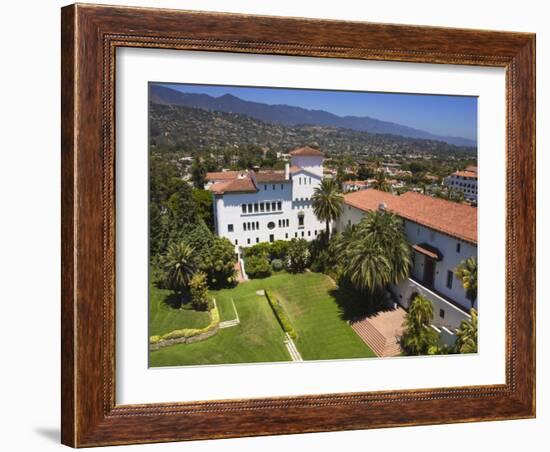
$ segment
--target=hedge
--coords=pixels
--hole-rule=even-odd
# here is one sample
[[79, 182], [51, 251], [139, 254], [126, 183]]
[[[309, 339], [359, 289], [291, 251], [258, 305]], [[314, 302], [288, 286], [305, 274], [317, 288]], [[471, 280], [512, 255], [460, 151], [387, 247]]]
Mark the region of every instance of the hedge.
[[217, 306], [215, 306], [209, 311], [211, 320], [208, 326], [202, 328], [186, 328], [172, 331], [168, 333], [163, 335], [159, 335], [151, 336], [149, 342], [151, 344], [155, 344], [163, 340], [186, 338], [192, 337], [197, 335], [206, 333], [219, 326], [220, 321], [220, 317], [219, 312]]
[[290, 320], [284, 311], [280, 303], [273, 295], [269, 290], [265, 290], [265, 296], [271, 307], [282, 329], [286, 333], [294, 340], [297, 338], [297, 334]]

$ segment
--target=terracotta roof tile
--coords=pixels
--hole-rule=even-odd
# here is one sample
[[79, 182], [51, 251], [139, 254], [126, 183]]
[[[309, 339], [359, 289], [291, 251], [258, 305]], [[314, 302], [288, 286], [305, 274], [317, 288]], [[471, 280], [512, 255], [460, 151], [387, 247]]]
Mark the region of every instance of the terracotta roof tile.
[[477, 172], [469, 171], [457, 171], [452, 174], [455, 176], [467, 177], [472, 178], [478, 178], [478, 176]]
[[215, 183], [210, 187], [211, 191], [216, 194], [235, 193], [256, 192], [257, 189], [253, 181], [248, 177], [245, 178]]
[[262, 171], [255, 172], [256, 181], [260, 183], [269, 182], [287, 182], [284, 171], [266, 170]]
[[307, 146], [304, 147], [295, 149], [289, 153], [292, 156], [324, 156], [324, 155], [320, 150]]
[[403, 218], [463, 240], [477, 244], [477, 208], [466, 205], [432, 197], [409, 191], [400, 196], [372, 189], [367, 189], [344, 195], [345, 203], [364, 211], [377, 210], [383, 202], [386, 209]]
[[221, 172], [208, 172], [206, 175], [206, 180], [211, 181], [221, 181], [237, 179], [238, 177], [241, 172], [239, 171], [225, 171]]

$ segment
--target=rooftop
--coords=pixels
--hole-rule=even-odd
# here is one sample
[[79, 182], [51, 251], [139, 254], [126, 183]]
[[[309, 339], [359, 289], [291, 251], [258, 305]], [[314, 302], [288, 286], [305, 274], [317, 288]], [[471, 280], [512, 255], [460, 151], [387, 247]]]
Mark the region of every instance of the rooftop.
[[373, 189], [367, 189], [343, 195], [345, 203], [364, 211], [371, 211], [379, 209], [381, 204], [385, 204], [385, 209], [403, 218], [471, 243], [477, 244], [477, 208], [409, 191], [399, 196]]
[[299, 148], [297, 148], [290, 152], [291, 157], [292, 156], [324, 156], [324, 155], [320, 150], [307, 146]]
[[256, 181], [260, 183], [271, 182], [286, 182], [285, 175], [285, 171], [267, 170], [262, 171], [255, 172]]
[[238, 178], [239, 174], [244, 173], [240, 171], [223, 171], [221, 172], [207, 172], [206, 175], [206, 180], [211, 181], [233, 180]]
[[257, 191], [257, 187], [249, 176], [242, 179], [236, 179], [220, 182], [214, 183], [210, 188], [211, 191], [216, 194], [233, 193], [242, 193], [255, 192]]
[[457, 171], [453, 173], [454, 176], [467, 177], [472, 178], [476, 178], [477, 180], [478, 176], [477, 171], [476, 172], [472, 171], [468, 171], [466, 170], [464, 171]]

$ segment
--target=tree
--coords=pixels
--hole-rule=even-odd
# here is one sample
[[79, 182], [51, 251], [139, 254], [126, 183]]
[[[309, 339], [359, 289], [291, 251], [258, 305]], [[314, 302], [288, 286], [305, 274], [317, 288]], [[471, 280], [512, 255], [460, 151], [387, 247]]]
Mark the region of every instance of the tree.
[[372, 187], [376, 189], [381, 191], [388, 192], [391, 190], [390, 184], [388, 182], [386, 177], [386, 173], [380, 170], [376, 172], [374, 180]]
[[235, 258], [234, 247], [230, 241], [226, 238], [213, 236], [212, 242], [199, 256], [199, 269], [207, 274], [208, 281], [209, 285], [218, 288], [234, 284], [235, 280]]
[[401, 338], [401, 347], [407, 355], [426, 355], [437, 346], [438, 336], [435, 330], [430, 327], [431, 322], [433, 318], [433, 305], [431, 301], [422, 295], [417, 295], [412, 302], [406, 315], [405, 320], [405, 332]]
[[330, 233], [330, 222], [338, 220], [341, 214], [343, 203], [343, 197], [336, 182], [332, 179], [323, 179], [318, 187], [315, 188], [312, 198], [313, 204], [313, 209], [314, 213], [319, 220], [326, 222], [326, 235], [328, 240]]
[[182, 300], [188, 291], [190, 281], [196, 271], [196, 258], [194, 249], [185, 242], [181, 241], [176, 243], [171, 243], [168, 247], [166, 254], [162, 257], [161, 262], [162, 269], [165, 275], [164, 280], [165, 286], [180, 295]]
[[287, 267], [290, 272], [297, 273], [304, 272], [309, 264], [310, 260], [310, 253], [308, 244], [306, 240], [302, 239], [292, 239], [289, 243], [287, 258]]
[[462, 320], [459, 328], [457, 332], [457, 339], [455, 345], [456, 352], [464, 354], [469, 353], [477, 353], [477, 329], [478, 317], [476, 309], [471, 309], [470, 313], [472, 318], [468, 320]]
[[268, 259], [266, 255], [254, 255], [256, 256], [247, 257], [245, 260], [245, 268], [246, 272], [250, 278], [264, 278], [270, 276], [272, 272], [272, 268]]
[[208, 292], [207, 275], [203, 272], [196, 272], [191, 279], [189, 285], [190, 285], [191, 303], [194, 309], [200, 311], [204, 311], [209, 309], [211, 304]]
[[207, 170], [201, 159], [198, 157], [196, 157], [191, 168], [191, 176], [194, 186], [199, 189], [203, 189], [206, 181], [206, 174]]
[[372, 211], [367, 214], [355, 228], [345, 231], [340, 241], [334, 244], [334, 250], [342, 264], [344, 273], [350, 280], [355, 287], [362, 291], [367, 291], [372, 294], [383, 289], [388, 283], [397, 283], [409, 275], [411, 263], [410, 249], [405, 234], [402, 221], [393, 214], [383, 211]]
[[473, 308], [475, 301], [477, 298], [477, 259], [473, 256], [465, 260], [460, 263], [455, 269], [455, 274], [461, 281], [464, 289], [465, 289], [467, 297], [470, 301]]
[[371, 178], [375, 176], [375, 172], [371, 165], [364, 164], [360, 164], [357, 173], [357, 175], [360, 180], [366, 180]]

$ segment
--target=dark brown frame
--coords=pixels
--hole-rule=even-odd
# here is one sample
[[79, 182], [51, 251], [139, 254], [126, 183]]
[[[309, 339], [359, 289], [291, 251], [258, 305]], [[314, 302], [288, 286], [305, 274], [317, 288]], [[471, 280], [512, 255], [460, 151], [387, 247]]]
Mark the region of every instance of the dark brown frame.
[[[339, 430], [506, 419], [535, 417], [535, 38], [534, 34], [303, 19], [71, 4], [62, 9], [62, 443], [76, 447]], [[115, 316], [115, 259], [114, 88], [115, 48], [123, 46], [396, 61], [505, 67], [506, 71], [507, 132], [506, 299], [506, 384], [500, 385], [236, 400], [194, 403], [186, 402], [121, 406], [115, 404], [114, 320]]]

